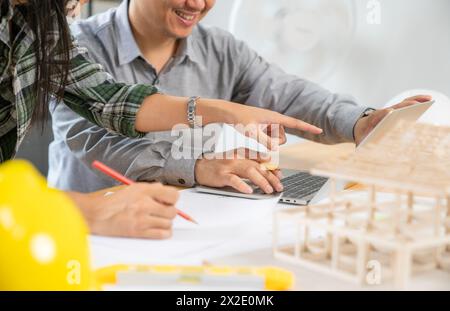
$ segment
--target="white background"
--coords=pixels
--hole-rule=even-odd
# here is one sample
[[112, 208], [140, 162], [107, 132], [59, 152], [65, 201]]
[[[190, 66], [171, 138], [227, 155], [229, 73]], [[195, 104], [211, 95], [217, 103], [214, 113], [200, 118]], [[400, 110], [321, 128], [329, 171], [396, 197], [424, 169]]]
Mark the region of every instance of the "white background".
[[[339, 67], [336, 74], [321, 84], [334, 91], [348, 93], [357, 97], [361, 104], [378, 107], [382, 106], [392, 98], [405, 91], [413, 89], [431, 89], [450, 96], [450, 0], [380, 0], [381, 8], [381, 25], [368, 25], [367, 20], [368, 9], [366, 7], [368, 0], [356, 0], [357, 6], [357, 26], [356, 37], [349, 56]], [[227, 29], [231, 10], [235, 0], [217, 0], [216, 5], [206, 18], [203, 23]], [[258, 51], [257, 46], [252, 47]]]

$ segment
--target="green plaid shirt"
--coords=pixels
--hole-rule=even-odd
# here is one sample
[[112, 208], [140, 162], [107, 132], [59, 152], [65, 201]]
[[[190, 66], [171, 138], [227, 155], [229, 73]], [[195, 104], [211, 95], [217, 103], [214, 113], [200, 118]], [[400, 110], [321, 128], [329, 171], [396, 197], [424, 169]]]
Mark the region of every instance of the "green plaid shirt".
[[[1, 7], [0, 40], [0, 163], [13, 158], [30, 125], [35, 103], [34, 92], [36, 68], [36, 59], [32, 45], [35, 39], [34, 35], [19, 11], [10, 5], [7, 12]], [[113, 132], [132, 137], [141, 137], [142, 133], [135, 131], [135, 119], [141, 104], [145, 98], [157, 92], [155, 87], [148, 85], [128, 85], [115, 83], [109, 74], [104, 71], [101, 65], [91, 63], [85, 56], [87, 51], [75, 45], [71, 53], [71, 70], [69, 75], [64, 97], [64, 103], [74, 111], [90, 121]], [[14, 38], [10, 38], [10, 23], [18, 33]], [[56, 42], [59, 37], [59, 33], [52, 33]]]

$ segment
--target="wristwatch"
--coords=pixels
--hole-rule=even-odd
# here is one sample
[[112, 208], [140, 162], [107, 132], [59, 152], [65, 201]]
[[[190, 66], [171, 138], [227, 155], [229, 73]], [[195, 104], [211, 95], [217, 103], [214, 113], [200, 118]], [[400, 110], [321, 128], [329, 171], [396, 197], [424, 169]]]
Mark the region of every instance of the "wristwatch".
[[376, 111], [376, 109], [372, 108], [367, 108], [363, 113], [360, 118], [364, 118], [367, 117]]
[[200, 126], [197, 121], [196, 110], [197, 101], [201, 98], [197, 96], [192, 96], [194, 97], [190, 97], [188, 102], [187, 109], [187, 115], [188, 123], [191, 128], [195, 128], [200, 127]]
[[377, 109], [371, 108], [367, 108], [361, 115], [358, 119], [353, 128], [353, 137], [354, 141], [356, 140], [355, 133], [356, 124], [357, 124], [359, 120], [365, 118], [369, 116], [376, 111], [377, 111]]

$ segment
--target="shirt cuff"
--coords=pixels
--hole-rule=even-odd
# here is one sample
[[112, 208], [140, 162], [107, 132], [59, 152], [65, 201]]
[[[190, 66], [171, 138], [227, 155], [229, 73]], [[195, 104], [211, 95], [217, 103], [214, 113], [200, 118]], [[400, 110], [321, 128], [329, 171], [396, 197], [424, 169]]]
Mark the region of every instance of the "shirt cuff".
[[[145, 99], [150, 96], [158, 93], [158, 89], [156, 87], [148, 85], [141, 84], [139, 85], [130, 86], [128, 102], [133, 103], [132, 105], [128, 105], [123, 108], [122, 115], [106, 114], [103, 118], [103, 122], [108, 125], [113, 123], [112, 129], [121, 134], [126, 136], [130, 138], [142, 138], [147, 134], [136, 130], [136, 120], [137, 114], [141, 107]], [[110, 120], [117, 118], [117, 128], [113, 128], [116, 122]]]
[[212, 138], [203, 136], [202, 137], [203, 129], [193, 129], [195, 130], [190, 130], [192, 135], [202, 139], [202, 145], [201, 149], [192, 146], [187, 148], [189, 152], [189, 158], [174, 159], [171, 154], [167, 159], [166, 165], [163, 170], [164, 171], [163, 176], [165, 182], [172, 185], [183, 187], [192, 187], [196, 185], [195, 167], [198, 160], [205, 154], [214, 152], [216, 144], [216, 142], [211, 145], [206, 143]]
[[165, 182], [171, 185], [183, 187], [191, 187], [195, 186], [195, 166], [198, 159], [193, 157], [190, 159], [174, 159], [171, 155], [167, 160], [166, 166], [164, 168], [164, 174], [163, 178]]
[[366, 110], [371, 107], [360, 106], [354, 107], [356, 106], [350, 106], [348, 107], [342, 107], [338, 112], [341, 117], [335, 118], [338, 120], [342, 120], [342, 123], [336, 124], [337, 132], [341, 134], [345, 142], [355, 142], [354, 131], [357, 122], [362, 116]]

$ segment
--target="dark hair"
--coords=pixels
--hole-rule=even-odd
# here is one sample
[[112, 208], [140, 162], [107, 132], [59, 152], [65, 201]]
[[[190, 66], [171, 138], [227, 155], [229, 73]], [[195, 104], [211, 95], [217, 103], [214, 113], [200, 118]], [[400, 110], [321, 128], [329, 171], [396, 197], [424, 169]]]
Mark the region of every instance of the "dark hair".
[[[19, 4], [18, 7], [35, 36], [34, 49], [36, 57], [36, 69], [35, 98], [36, 102], [32, 118], [33, 122], [37, 121], [42, 123], [42, 127], [48, 118], [48, 105], [53, 95], [58, 101], [62, 99], [70, 68], [70, 51], [72, 47], [72, 39], [66, 17], [68, 0], [27, 0], [25, 4]], [[59, 32], [59, 40], [54, 43], [52, 32]], [[1, 0], [3, 8], [4, 2], [12, 0]]]

